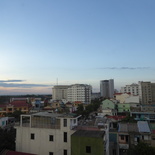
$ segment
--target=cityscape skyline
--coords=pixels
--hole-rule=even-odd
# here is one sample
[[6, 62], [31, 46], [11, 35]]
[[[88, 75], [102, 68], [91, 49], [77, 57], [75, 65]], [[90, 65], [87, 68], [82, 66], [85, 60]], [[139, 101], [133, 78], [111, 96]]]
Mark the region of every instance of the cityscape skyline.
[[13, 1], [9, 0], [0, 2], [0, 35], [0, 51], [1, 55], [0, 62], [0, 95], [27, 94], [51, 94], [53, 86], [57, 84], [64, 85], [77, 84], [90, 84], [93, 88], [93, 92], [100, 92], [100, 80], [113, 79], [115, 82], [114, 87], [119, 90], [127, 84], [138, 83], [138, 81], [155, 81], [155, 65], [154, 60], [155, 52], [155, 48], [154, 44], [155, 40], [155, 28], [154, 13], [155, 1], [151, 0], [146, 2], [145, 0], [137, 1], [133, 0], [129, 1], [114, 1], [116, 0], [106, 1], [100, 0], [96, 2], [92, 0], [66, 1], [35, 0], [31, 1], [17, 0]]

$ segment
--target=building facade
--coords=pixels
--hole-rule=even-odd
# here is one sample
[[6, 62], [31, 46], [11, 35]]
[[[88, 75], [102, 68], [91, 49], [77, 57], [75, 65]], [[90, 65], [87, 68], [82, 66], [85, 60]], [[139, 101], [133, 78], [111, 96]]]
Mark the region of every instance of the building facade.
[[30, 110], [32, 106], [30, 105], [32, 104], [27, 103], [27, 100], [14, 100], [9, 103], [5, 104], [1, 104], [0, 107], [0, 115], [1, 117], [4, 116], [9, 113], [14, 113], [16, 111], [20, 111], [24, 113], [28, 113]]
[[139, 85], [134, 83], [130, 85], [126, 85], [125, 87], [121, 87], [121, 93], [130, 93], [132, 95], [139, 95]]
[[39, 113], [28, 115], [21, 115], [20, 125], [16, 127], [16, 151], [35, 154], [40, 155], [71, 155], [71, 138], [70, 140], [71, 135], [75, 132], [74, 127], [77, 126], [78, 120], [79, 117], [74, 117], [73, 115], [69, 115], [53, 113], [43, 112], [39, 112]]
[[100, 83], [100, 89], [101, 97], [106, 98], [113, 98], [114, 96], [114, 80], [112, 79], [108, 80], [101, 80]]
[[155, 83], [147, 82], [139, 81], [139, 90], [140, 100], [141, 104], [155, 104]]
[[95, 131], [83, 130], [79, 130], [75, 132], [71, 137], [71, 144], [72, 142], [71, 149], [72, 155], [84, 155], [89, 154], [96, 155], [94, 154], [99, 155], [103, 155], [107, 154], [105, 152], [104, 140], [104, 136], [105, 132], [103, 131]]
[[67, 99], [67, 90], [69, 87], [69, 85], [57, 85], [53, 87], [52, 90], [52, 99], [57, 100]]
[[81, 84], [76, 84], [72, 85], [68, 88], [67, 93], [67, 100], [70, 102], [78, 102], [76, 101], [83, 103], [83, 104], [87, 104], [91, 103], [91, 99], [92, 87], [91, 85]]
[[121, 87], [121, 93], [129, 93], [134, 96], [139, 96], [139, 102], [144, 105], [148, 105], [155, 104], [155, 83], [140, 81], [139, 80], [138, 84], [134, 84], [134, 83], [130, 85], [126, 85], [125, 87]]

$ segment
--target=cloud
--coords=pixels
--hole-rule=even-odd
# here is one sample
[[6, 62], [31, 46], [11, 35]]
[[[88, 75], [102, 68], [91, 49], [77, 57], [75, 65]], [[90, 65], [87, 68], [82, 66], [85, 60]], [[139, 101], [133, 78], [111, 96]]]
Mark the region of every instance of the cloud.
[[48, 87], [52, 85], [37, 84], [18, 84], [10, 83], [6, 83], [0, 82], [0, 87], [15, 87], [26, 88], [39, 87]]
[[150, 69], [150, 67], [104, 67], [100, 68], [96, 68], [99, 69], [105, 69], [118, 70], [141, 70]]
[[0, 83], [13, 82], [24, 82], [26, 80], [0, 80]]
[[25, 88], [40, 87], [49, 87], [53, 85], [38, 84], [34, 84], [20, 83], [25, 81], [27, 80], [0, 80], [0, 87], [10, 87], [14, 88], [12, 87], [21, 88]]

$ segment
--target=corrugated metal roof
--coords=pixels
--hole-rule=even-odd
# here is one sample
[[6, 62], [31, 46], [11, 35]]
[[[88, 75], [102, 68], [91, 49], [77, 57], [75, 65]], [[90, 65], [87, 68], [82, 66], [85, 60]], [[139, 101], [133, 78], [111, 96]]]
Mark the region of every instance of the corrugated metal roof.
[[147, 121], [138, 121], [137, 123], [139, 132], [148, 133], [150, 133], [150, 129]]
[[127, 123], [120, 123], [119, 125], [118, 132], [128, 132], [128, 130]]
[[132, 132], [138, 132], [138, 128], [136, 123], [120, 123], [119, 126], [118, 132], [127, 132], [125, 133]]

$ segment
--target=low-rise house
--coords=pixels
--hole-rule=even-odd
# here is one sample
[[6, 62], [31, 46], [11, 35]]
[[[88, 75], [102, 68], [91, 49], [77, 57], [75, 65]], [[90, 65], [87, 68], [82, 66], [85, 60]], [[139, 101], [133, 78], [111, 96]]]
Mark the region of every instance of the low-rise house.
[[19, 111], [23, 112], [24, 113], [28, 113], [30, 110], [32, 106], [32, 105], [27, 102], [27, 100], [14, 100], [9, 103], [3, 104], [0, 105], [0, 114], [1, 118], [2, 116], [6, 116], [4, 115], [8, 113], [13, 113], [13, 112], [18, 110]]
[[88, 154], [97, 155], [104, 155], [106, 154], [105, 149], [105, 143], [106, 143], [104, 138], [105, 134], [105, 132], [103, 131], [97, 131], [83, 130], [80, 130], [76, 131], [73, 135], [72, 133], [71, 140], [71, 154], [74, 155], [84, 155]]
[[155, 123], [149, 123], [149, 125], [151, 132], [151, 146], [155, 147]]
[[14, 126], [15, 122], [15, 118], [13, 117], [1, 117], [0, 120], [0, 128], [4, 129], [8, 129]]
[[44, 101], [41, 101], [41, 98], [33, 98], [31, 102], [32, 106], [32, 110], [35, 111], [39, 111], [43, 109], [44, 105]]
[[118, 134], [118, 138], [119, 154], [122, 155], [126, 155], [129, 148], [130, 148], [134, 145], [137, 145], [140, 141], [148, 144], [151, 145], [151, 132], [147, 121], [139, 121], [136, 123], [119, 123]]
[[142, 105], [135, 107], [131, 107], [130, 110], [130, 116], [133, 117], [134, 117], [134, 119], [138, 121], [139, 120], [145, 120], [151, 122], [155, 122], [155, 106], [153, 105]]
[[129, 93], [115, 93], [114, 95], [116, 100], [120, 103], [125, 103], [125, 100], [130, 96], [132, 95]]
[[104, 115], [102, 116], [109, 115], [117, 115], [116, 105], [117, 104], [112, 101], [108, 99], [107, 99], [103, 101], [102, 102], [100, 108], [100, 113], [99, 111], [98, 115]]
[[139, 96], [135, 96], [131, 95], [125, 99], [125, 103], [134, 103], [139, 104], [140, 103], [139, 98]]
[[56, 101], [56, 100], [52, 102], [51, 105], [51, 106], [53, 109], [60, 108], [60, 101]]
[[40, 155], [47, 155], [51, 154], [58, 155], [71, 155], [71, 135], [75, 132], [75, 128], [78, 124], [78, 119], [82, 116], [77, 116], [69, 114], [63, 114], [48, 112], [41, 112], [33, 114], [21, 115], [20, 124], [19, 126], [16, 126], [16, 151], [30, 153]]
[[119, 113], [129, 112], [128, 113], [130, 112], [130, 104], [128, 103], [119, 103], [117, 104], [118, 112]]

